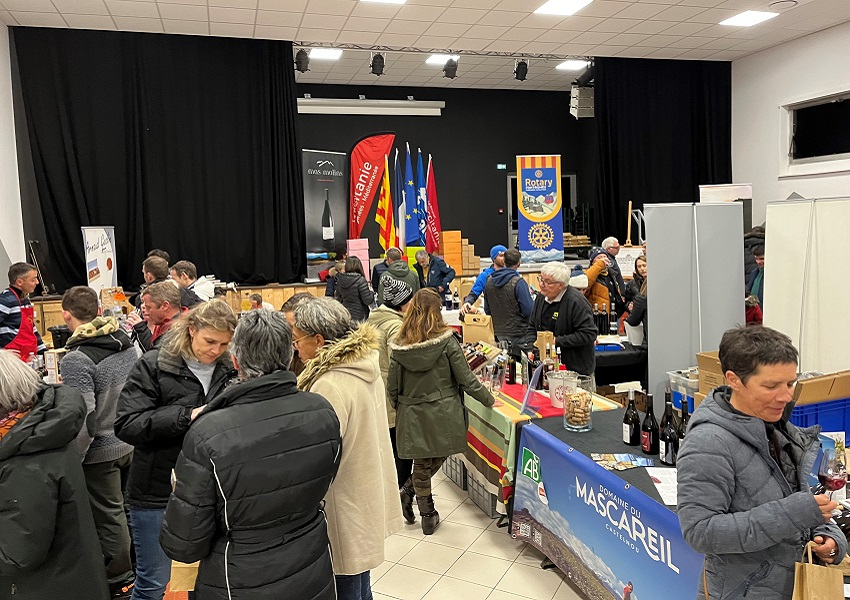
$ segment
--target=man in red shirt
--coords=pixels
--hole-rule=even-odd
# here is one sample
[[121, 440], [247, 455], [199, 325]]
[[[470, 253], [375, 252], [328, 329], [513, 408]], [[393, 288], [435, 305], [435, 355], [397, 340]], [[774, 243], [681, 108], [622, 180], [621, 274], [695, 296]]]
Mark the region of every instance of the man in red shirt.
[[127, 321], [133, 328], [134, 336], [145, 351], [158, 347], [161, 336], [170, 328], [172, 321], [182, 315], [180, 293], [176, 285], [170, 281], [163, 281], [149, 285], [142, 293], [142, 311], [144, 320], [134, 312], [129, 315]]
[[625, 587], [623, 591], [623, 596], [622, 600], [631, 600], [631, 596], [633, 589], [634, 591], [634, 587], [631, 581], [630, 580]]

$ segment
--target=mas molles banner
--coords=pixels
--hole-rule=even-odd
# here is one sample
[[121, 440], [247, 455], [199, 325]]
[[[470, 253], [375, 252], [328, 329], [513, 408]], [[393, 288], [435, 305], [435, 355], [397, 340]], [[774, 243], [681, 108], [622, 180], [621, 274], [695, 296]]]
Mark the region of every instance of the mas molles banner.
[[533, 259], [538, 261], [555, 260], [563, 260], [563, 222], [561, 214], [562, 203], [561, 180], [561, 162], [559, 154], [546, 156], [517, 156], [518, 216], [518, 246], [526, 260]]
[[631, 600], [679, 600], [696, 597], [698, 582], [702, 575], [703, 557], [684, 542], [676, 514], [639, 490], [626, 484], [622, 479], [598, 466], [589, 458], [570, 448], [538, 427], [530, 424], [522, 429], [515, 487], [512, 535], [535, 546], [554, 562], [588, 597], [597, 600], [620, 600], [631, 581]]
[[374, 199], [380, 187], [385, 163], [385, 157], [389, 156], [395, 137], [393, 133], [372, 134], [360, 140], [353, 148], [351, 154], [351, 173], [349, 219], [349, 231], [351, 240], [360, 237]]
[[337, 152], [304, 149], [302, 153], [306, 241], [306, 252], [331, 252], [344, 247], [348, 238], [347, 207], [347, 186], [345, 173], [346, 163], [346, 154]]

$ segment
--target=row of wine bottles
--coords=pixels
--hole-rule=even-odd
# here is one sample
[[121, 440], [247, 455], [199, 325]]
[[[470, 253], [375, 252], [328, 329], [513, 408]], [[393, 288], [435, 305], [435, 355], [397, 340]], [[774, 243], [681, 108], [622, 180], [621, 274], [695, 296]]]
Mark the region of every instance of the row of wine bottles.
[[689, 419], [689, 412], [687, 398], [682, 404], [682, 418], [678, 418], [673, 411], [672, 396], [671, 390], [668, 386], [665, 393], [665, 412], [659, 425], [654, 414], [653, 399], [652, 394], [646, 394], [647, 410], [642, 423], [635, 404], [634, 390], [629, 390], [628, 402], [623, 421], [623, 443], [632, 446], [641, 446], [643, 453], [650, 455], [657, 456], [662, 464], [675, 466], [680, 442], [685, 436]]
[[594, 303], [593, 308], [593, 317], [595, 325], [599, 335], [617, 334], [618, 330], [618, 319], [615, 308], [613, 300], [610, 305], [611, 311], [608, 310], [609, 305], [603, 302], [601, 310], [598, 303]]

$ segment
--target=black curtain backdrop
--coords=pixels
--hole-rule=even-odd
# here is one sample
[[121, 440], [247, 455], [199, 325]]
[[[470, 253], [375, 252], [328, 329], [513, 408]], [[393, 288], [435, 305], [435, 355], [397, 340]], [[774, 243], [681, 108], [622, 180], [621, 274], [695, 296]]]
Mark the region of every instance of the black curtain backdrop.
[[[628, 200], [633, 200], [633, 208], [640, 208], [646, 203], [697, 202], [699, 185], [732, 182], [731, 151], [731, 63], [723, 62], [597, 58], [595, 77], [595, 118], [598, 129], [597, 215], [596, 225], [607, 224], [609, 230], [596, 232], [596, 240], [612, 234], [624, 241], [627, 229]], [[638, 244], [637, 235], [633, 230], [632, 243]]]
[[39, 202], [58, 289], [86, 282], [81, 225], [115, 225], [119, 283], [130, 289], [141, 283], [141, 263], [150, 248], [164, 248], [173, 258], [193, 260], [201, 274], [214, 273], [221, 279], [255, 284], [294, 281], [306, 273], [304, 218], [300, 148], [296, 140], [296, 110], [291, 42], [15, 27], [12, 34]]

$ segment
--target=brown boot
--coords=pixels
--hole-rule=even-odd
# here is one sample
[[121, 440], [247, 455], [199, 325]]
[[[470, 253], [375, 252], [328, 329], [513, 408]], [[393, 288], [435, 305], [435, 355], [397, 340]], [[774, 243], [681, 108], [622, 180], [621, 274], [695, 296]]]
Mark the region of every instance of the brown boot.
[[418, 504], [420, 515], [422, 518], [422, 528], [424, 536], [433, 534], [440, 521], [439, 514], [435, 509], [432, 494], [425, 497], [417, 497], [416, 499]]
[[403, 515], [407, 523], [415, 523], [415, 515], [413, 509], [413, 500], [415, 496], [415, 491], [412, 482], [412, 478], [409, 478], [399, 490]]

